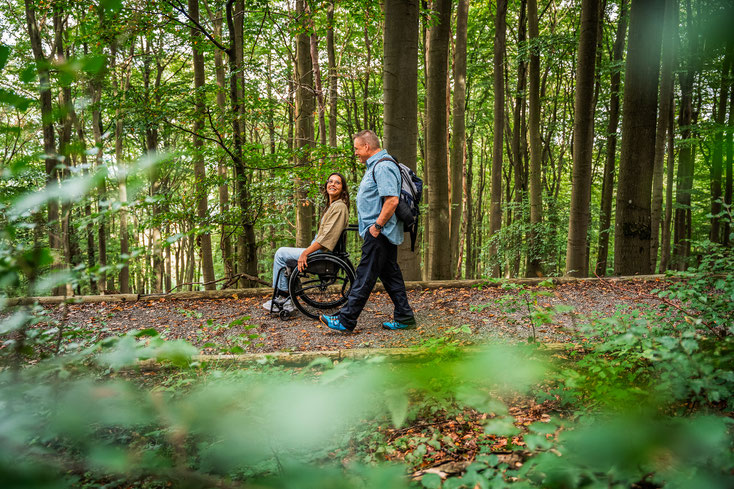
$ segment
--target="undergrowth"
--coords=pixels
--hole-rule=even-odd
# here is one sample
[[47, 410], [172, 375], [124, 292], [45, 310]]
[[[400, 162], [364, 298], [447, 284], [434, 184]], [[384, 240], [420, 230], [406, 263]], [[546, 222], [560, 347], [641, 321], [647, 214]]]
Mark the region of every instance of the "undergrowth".
[[[0, 384], [0, 479], [5, 487], [251, 487], [403, 487], [413, 485], [450, 488], [730, 487], [734, 484], [732, 446], [734, 263], [731, 252], [713, 245], [698, 267], [676, 277], [654, 293], [661, 305], [644, 310], [620, 311], [609, 318], [576, 318], [579, 327], [571, 347], [562, 353], [547, 350], [535, 340], [523, 345], [496, 344], [464, 350], [468, 327], [450, 329], [445, 336], [424, 341], [423, 348], [429, 354], [420, 361], [392, 363], [381, 357], [336, 363], [322, 358], [305, 367], [286, 368], [267, 361], [244, 368], [193, 362], [198, 349], [182, 341], [168, 341], [149, 330], [100, 339], [79, 325], [49, 322], [41, 310], [26, 306], [7, 311], [2, 333]], [[517, 289], [505, 307], [526, 309], [528, 325], [547, 324], [569, 311], [545, 306], [537, 300], [554, 287], [551, 282], [538, 289]], [[146, 371], [141, 359], [157, 361]]]

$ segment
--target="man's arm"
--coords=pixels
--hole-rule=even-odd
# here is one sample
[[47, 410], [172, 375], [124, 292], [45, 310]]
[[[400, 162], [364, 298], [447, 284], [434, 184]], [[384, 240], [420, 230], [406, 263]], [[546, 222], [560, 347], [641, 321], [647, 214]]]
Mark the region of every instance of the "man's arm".
[[[389, 196], [385, 197], [381, 211], [376, 221], [380, 226], [384, 226], [390, 218], [394, 213], [396, 209], [399, 202], [399, 196]], [[380, 233], [373, 224], [369, 229], [370, 234], [374, 237], [377, 237]]]

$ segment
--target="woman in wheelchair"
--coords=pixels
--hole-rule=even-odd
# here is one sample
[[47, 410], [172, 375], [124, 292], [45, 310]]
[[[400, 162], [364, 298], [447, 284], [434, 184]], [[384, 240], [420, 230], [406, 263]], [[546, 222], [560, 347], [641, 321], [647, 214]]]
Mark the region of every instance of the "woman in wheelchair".
[[273, 285], [274, 291], [273, 298], [263, 304], [263, 308], [271, 312], [286, 314], [293, 312], [295, 308], [289, 292], [289, 274], [284, 273], [287, 265], [297, 260], [297, 270], [302, 273], [306, 269], [309, 255], [315, 252], [334, 250], [341, 237], [344, 230], [347, 226], [350, 200], [346, 180], [342, 174], [336, 172], [331, 174], [322, 188], [322, 193], [327, 203], [319, 227], [318, 234], [308, 248], [281, 247], [275, 252], [273, 267]]

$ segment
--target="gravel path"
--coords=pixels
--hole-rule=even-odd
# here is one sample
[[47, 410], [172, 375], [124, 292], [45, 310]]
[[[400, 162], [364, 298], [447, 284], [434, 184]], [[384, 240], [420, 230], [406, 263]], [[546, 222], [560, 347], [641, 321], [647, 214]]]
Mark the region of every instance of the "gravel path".
[[[590, 315], [610, 316], [619, 308], [638, 308], [645, 305], [655, 306], [659, 303], [648, 291], [661, 287], [659, 282], [583, 282], [561, 285], [551, 288], [528, 287], [516, 290], [505, 290], [495, 287], [455, 289], [411, 290], [408, 295], [419, 325], [417, 329], [397, 332], [381, 330], [381, 322], [391, 318], [392, 304], [384, 292], [374, 292], [359, 321], [356, 334], [346, 335], [329, 330], [319, 323], [299, 314], [285, 322], [261, 308], [264, 297], [234, 297], [223, 299], [195, 300], [152, 299], [128, 303], [106, 303], [70, 305], [66, 319], [69, 329], [77, 332], [77, 338], [90, 340], [134, 330], [153, 329], [167, 339], [185, 339], [198, 347], [205, 353], [339, 350], [353, 348], [407, 347], [427, 343], [431, 339], [449, 334], [460, 341], [470, 342], [492, 337], [521, 340], [533, 335], [528, 313], [528, 300], [533, 311], [535, 301], [541, 309], [569, 305], [575, 312], [557, 315], [551, 324], [535, 326], [538, 340], [545, 342], [567, 342], [569, 332]], [[49, 310], [52, 319], [62, 319], [61, 306]], [[457, 330], [465, 325], [471, 329], [471, 335]]]

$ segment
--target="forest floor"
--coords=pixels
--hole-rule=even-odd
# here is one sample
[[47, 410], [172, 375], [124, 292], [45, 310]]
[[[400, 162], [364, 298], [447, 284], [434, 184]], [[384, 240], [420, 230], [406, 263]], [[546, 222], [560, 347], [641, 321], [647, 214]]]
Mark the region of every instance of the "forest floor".
[[[339, 350], [355, 348], [393, 348], [425, 345], [432, 338], [449, 335], [460, 343], [472, 343], [492, 338], [523, 341], [535, 334], [538, 341], [550, 343], [571, 341], [573, 331], [592, 317], [610, 317], [617, 311], [659, 305], [661, 301], [649, 293], [653, 289], [664, 287], [664, 283], [635, 281], [623, 282], [590, 281], [558, 285], [551, 288], [529, 286], [508, 290], [497, 287], [410, 290], [407, 295], [416, 315], [418, 326], [415, 330], [389, 331], [381, 329], [381, 322], [392, 319], [392, 303], [385, 292], [373, 292], [361, 316], [355, 334], [347, 335], [331, 331], [318, 322], [298, 313], [293, 318], [284, 321], [264, 310], [261, 306], [268, 296], [186, 300], [157, 297], [127, 303], [115, 302], [70, 305], [66, 314], [66, 327], [77, 331], [88, 340], [98, 340], [107, 336], [115, 336], [134, 330], [154, 329], [165, 339], [183, 339], [198, 347], [203, 354], [230, 353], [254, 353]], [[550, 323], [542, 325], [539, 316], [558, 307], [572, 310], [556, 313]], [[51, 319], [61, 320], [64, 314], [62, 305], [48, 309]]]

